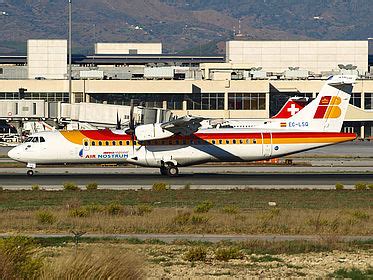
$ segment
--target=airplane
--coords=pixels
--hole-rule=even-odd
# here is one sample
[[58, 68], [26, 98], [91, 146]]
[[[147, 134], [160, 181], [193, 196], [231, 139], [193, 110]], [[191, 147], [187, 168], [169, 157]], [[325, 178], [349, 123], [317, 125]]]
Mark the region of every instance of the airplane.
[[303, 109], [292, 117], [269, 123], [266, 127], [256, 128], [201, 128], [201, 123], [205, 118], [188, 116], [160, 124], [148, 124], [135, 127], [131, 116], [130, 121], [130, 128], [126, 130], [81, 130], [40, 132], [31, 136], [23, 143], [9, 151], [8, 156], [16, 161], [27, 163], [28, 170], [27, 175], [32, 176], [37, 164], [96, 163], [129, 163], [140, 166], [159, 168], [162, 175], [177, 176], [181, 167], [210, 162], [245, 162], [271, 159], [356, 139], [356, 133], [340, 133], [356, 78], [357, 77], [344, 75], [331, 77], [326, 81], [318, 96]]

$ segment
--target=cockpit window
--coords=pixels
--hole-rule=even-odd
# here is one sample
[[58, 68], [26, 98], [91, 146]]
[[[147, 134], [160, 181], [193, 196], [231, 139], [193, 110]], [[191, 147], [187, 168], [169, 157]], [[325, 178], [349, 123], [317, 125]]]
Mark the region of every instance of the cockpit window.
[[32, 137], [28, 137], [25, 141], [26, 142], [31, 142], [33, 138]]
[[34, 137], [32, 140], [33, 144], [34, 143], [40, 142], [39, 141], [38, 137]]
[[40, 141], [41, 143], [46, 142], [44, 138], [45, 137], [40, 137]]

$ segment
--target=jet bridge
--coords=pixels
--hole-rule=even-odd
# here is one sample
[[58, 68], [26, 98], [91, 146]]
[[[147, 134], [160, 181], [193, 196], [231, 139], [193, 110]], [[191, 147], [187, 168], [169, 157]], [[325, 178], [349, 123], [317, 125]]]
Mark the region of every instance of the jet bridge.
[[[77, 128], [81, 129], [104, 128], [116, 128], [119, 123], [122, 128], [128, 126], [130, 116], [131, 106], [91, 103], [83, 103], [71, 104], [59, 102], [47, 102], [43, 100], [0, 100], [0, 119], [5, 120], [17, 128], [20, 135], [25, 123], [30, 122], [38, 122], [42, 121], [55, 128]], [[171, 111], [159, 108], [148, 108], [135, 106], [133, 112], [134, 121], [138, 124], [144, 124], [164, 122], [171, 120], [173, 117]]]

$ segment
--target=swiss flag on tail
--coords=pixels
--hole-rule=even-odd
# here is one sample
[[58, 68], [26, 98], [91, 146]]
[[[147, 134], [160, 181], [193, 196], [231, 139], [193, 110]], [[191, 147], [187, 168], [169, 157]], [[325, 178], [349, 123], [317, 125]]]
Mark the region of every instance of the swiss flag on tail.
[[271, 118], [276, 119], [285, 119], [289, 118], [293, 116], [301, 110], [307, 105], [307, 101], [309, 100], [301, 99], [294, 99], [290, 98], [285, 104], [282, 108], [276, 115]]

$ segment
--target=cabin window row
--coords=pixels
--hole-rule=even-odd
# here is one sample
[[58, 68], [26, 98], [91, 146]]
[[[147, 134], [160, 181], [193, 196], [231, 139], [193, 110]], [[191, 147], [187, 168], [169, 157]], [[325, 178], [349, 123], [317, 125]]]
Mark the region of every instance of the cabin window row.
[[[236, 144], [256, 144], [258, 140], [254, 139], [210, 139], [206, 140], [198, 139], [195, 140], [191, 139], [187, 139], [183, 140], [155, 140], [140, 142], [134, 140], [133, 145], [139, 145], [137, 144], [146, 145], [202, 145], [213, 144], [213, 145]], [[132, 145], [132, 141], [125, 141], [119, 140], [121, 141], [94, 141], [89, 142], [84, 140], [84, 146], [128, 146]]]

